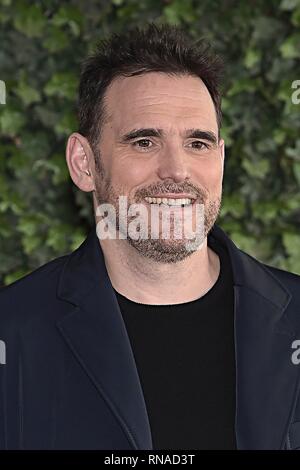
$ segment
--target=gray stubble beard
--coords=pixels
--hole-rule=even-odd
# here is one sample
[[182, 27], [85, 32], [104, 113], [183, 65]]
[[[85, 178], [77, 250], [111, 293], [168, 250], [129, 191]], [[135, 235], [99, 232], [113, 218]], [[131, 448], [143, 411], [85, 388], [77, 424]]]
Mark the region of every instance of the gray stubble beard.
[[[127, 226], [122, 226], [119, 210], [119, 196], [123, 194], [118, 194], [105, 176], [102, 165], [98, 159], [97, 166], [98, 170], [95, 185], [96, 186], [95, 195], [97, 205], [107, 203], [111, 204], [115, 207], [116, 220], [110, 222], [116, 224], [116, 231], [127, 235], [123, 242], [127, 242], [143, 256], [159, 263], [170, 264], [176, 263], [185, 259], [192, 255], [195, 251], [187, 249], [186, 242], [191, 241], [184, 238], [180, 239], [176, 239], [172, 238], [168, 240], [161, 238], [144, 238], [134, 239], [129, 236], [127, 228], [130, 218], [128, 218]], [[220, 212], [222, 196], [212, 200], [208, 200], [204, 207], [204, 239], [206, 238], [217, 219]], [[128, 200], [128, 205], [137, 202]]]

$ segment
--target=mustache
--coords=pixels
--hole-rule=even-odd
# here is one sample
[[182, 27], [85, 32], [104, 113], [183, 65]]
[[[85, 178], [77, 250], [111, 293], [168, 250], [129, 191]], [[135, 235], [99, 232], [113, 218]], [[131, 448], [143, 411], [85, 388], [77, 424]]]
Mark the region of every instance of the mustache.
[[142, 189], [136, 192], [136, 197], [138, 200], [148, 196], [148, 197], [155, 196], [155, 194], [162, 194], [171, 193], [178, 194], [182, 193], [193, 194], [197, 198], [205, 198], [207, 195], [207, 191], [203, 189], [200, 189], [196, 186], [192, 184], [185, 184], [179, 185], [175, 183], [170, 183], [166, 184], [155, 184]]

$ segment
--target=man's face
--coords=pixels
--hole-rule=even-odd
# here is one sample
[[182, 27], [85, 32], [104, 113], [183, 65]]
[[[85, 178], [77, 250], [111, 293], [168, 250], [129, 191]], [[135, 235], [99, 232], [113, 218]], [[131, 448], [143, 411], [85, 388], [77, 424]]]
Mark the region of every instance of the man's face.
[[[151, 204], [144, 197], [159, 197], [159, 195], [182, 194], [193, 195], [196, 199], [192, 202], [204, 205], [204, 238], [216, 221], [221, 205], [224, 152], [224, 141], [218, 142], [218, 128], [214, 104], [206, 87], [199, 78], [191, 76], [171, 76], [155, 71], [147, 74], [131, 77], [121, 77], [113, 81], [106, 93], [105, 100], [109, 121], [103, 126], [101, 140], [99, 147], [100, 169], [95, 176], [94, 205], [109, 203], [114, 206], [117, 216], [117, 227], [120, 231], [124, 229], [119, 221], [119, 196], [127, 196], [127, 204], [143, 203], [147, 209], [150, 223]], [[127, 236], [127, 241], [144, 256], [163, 263], [172, 263], [184, 259], [193, 253], [186, 248], [187, 238], [175, 239], [172, 230], [170, 239], [152, 238], [149, 230], [149, 238], [134, 240]], [[128, 136], [128, 134], [141, 129], [161, 129], [159, 136], [147, 131], [137, 137]], [[192, 226], [195, 231], [195, 203], [192, 207]], [[202, 131], [197, 137], [189, 137], [191, 129]]]

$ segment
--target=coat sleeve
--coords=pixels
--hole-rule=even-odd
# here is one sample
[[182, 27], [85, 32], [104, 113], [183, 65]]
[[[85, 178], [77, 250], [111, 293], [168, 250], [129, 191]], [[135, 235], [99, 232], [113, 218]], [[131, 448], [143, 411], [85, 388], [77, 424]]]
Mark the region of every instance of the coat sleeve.
[[3, 328], [1, 328], [1, 317], [0, 319], [0, 450], [4, 450], [6, 448], [5, 443], [5, 377], [6, 369], [5, 371], [6, 363], [6, 343], [4, 339], [2, 339], [3, 335]]
[[15, 449], [19, 449], [19, 434], [20, 430], [19, 421], [18, 390], [18, 359], [19, 355], [18, 340], [18, 325], [16, 313], [18, 309], [18, 297], [13, 289], [6, 287], [0, 289], [0, 450]]

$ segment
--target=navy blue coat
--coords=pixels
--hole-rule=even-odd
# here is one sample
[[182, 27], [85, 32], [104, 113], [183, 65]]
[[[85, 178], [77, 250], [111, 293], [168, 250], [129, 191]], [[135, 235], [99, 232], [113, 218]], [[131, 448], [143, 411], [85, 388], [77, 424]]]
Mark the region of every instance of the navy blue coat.
[[[94, 227], [79, 248], [67, 255], [55, 259], [10, 285], [0, 289], [0, 334], [1, 346], [0, 383], [0, 449], [97, 449], [116, 450], [153, 449], [149, 422], [143, 394], [133, 354], [121, 313], [106, 270], [103, 255]], [[283, 449], [300, 448], [300, 365], [292, 361], [293, 341], [300, 339], [300, 276], [264, 264], [239, 249], [219, 226], [215, 225], [208, 236], [208, 245], [212, 236], [227, 246], [233, 268], [236, 366], [236, 436], [238, 449]]]

